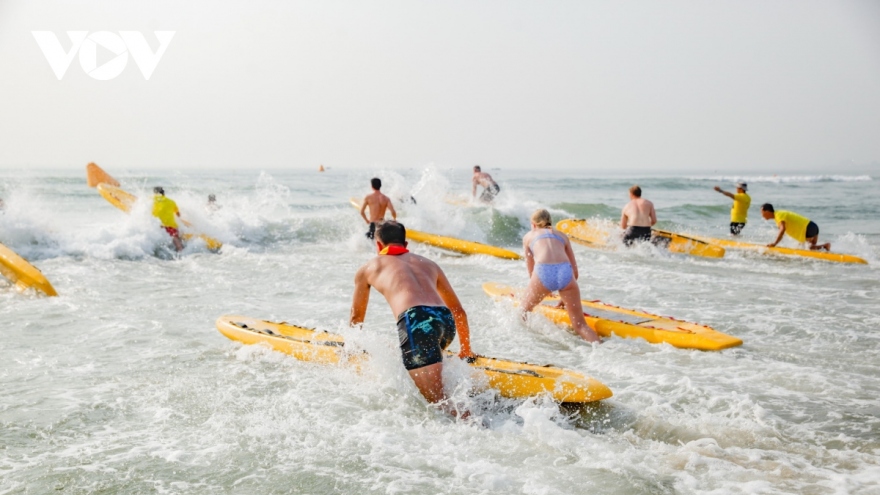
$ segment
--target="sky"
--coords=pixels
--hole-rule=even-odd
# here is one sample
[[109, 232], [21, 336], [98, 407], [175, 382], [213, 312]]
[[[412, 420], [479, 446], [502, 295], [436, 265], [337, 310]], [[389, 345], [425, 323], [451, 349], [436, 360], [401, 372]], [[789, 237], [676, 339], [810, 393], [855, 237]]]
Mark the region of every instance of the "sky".
[[[92, 160], [109, 169], [230, 168], [410, 168], [424, 165], [582, 171], [757, 171], [766, 173], [880, 171], [880, 2], [791, 0], [729, 1], [308, 1], [114, 1], [0, 0], [0, 168], [80, 168]], [[33, 32], [50, 31], [66, 53], [73, 47], [67, 31], [86, 31], [89, 35], [59, 81]], [[155, 31], [174, 32], [148, 80], [139, 69], [132, 46], [112, 47], [120, 32], [137, 32], [154, 52], [161, 46]], [[89, 59], [101, 70], [124, 67], [114, 79], [96, 80]]]

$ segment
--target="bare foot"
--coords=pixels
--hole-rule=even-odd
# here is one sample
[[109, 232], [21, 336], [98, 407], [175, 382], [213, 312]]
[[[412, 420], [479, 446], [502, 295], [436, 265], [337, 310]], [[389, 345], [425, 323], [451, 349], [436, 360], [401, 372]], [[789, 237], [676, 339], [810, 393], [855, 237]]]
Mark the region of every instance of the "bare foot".
[[565, 306], [564, 302], [560, 300], [554, 307], [560, 309], [564, 309], [565, 307]]

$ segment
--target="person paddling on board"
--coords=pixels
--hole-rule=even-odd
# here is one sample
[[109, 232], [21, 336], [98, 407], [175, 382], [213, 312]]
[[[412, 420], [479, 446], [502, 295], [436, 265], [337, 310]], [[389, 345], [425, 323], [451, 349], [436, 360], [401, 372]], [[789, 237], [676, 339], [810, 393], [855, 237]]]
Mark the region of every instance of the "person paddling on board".
[[656, 224], [657, 220], [653, 203], [641, 197], [642, 192], [640, 186], [634, 185], [629, 190], [630, 202], [623, 208], [621, 217], [620, 226], [624, 231], [622, 239], [626, 246], [631, 246], [634, 241], [651, 241], [651, 227]]
[[785, 233], [800, 243], [809, 242], [809, 249], [830, 251], [831, 243], [826, 243], [821, 245], [817, 245], [818, 240], [819, 228], [817, 224], [807, 218], [790, 211], [782, 210], [774, 210], [772, 204], [766, 203], [761, 206], [761, 215], [766, 220], [774, 219], [779, 228], [778, 234], [774, 242], [767, 245], [769, 247], [775, 247], [781, 240]]
[[[385, 217], [386, 209], [390, 210], [393, 219], [396, 220], [396, 212], [390, 199], [380, 191], [382, 184], [380, 178], [372, 178], [371, 183], [373, 192], [364, 197], [360, 210], [360, 213], [365, 222], [369, 224], [369, 231], [365, 234], [368, 239], [374, 239], [374, 234], [376, 229], [377, 223], [383, 221]], [[369, 207], [369, 219], [364, 212]]]
[[589, 342], [599, 342], [599, 337], [586, 323], [581, 301], [580, 289], [577, 283], [578, 275], [577, 263], [568, 237], [552, 227], [550, 213], [543, 208], [535, 211], [531, 217], [531, 231], [524, 236], [523, 245], [529, 276], [529, 284], [520, 303], [523, 314], [531, 311], [551, 293], [558, 291], [563, 306], [568, 312], [574, 331], [585, 340]]
[[736, 184], [736, 192], [735, 194], [722, 190], [719, 186], [715, 186], [714, 190], [721, 193], [729, 198], [733, 199], [733, 205], [731, 210], [730, 233], [735, 236], [739, 235], [744, 227], [747, 221], [748, 210], [750, 205], [751, 200], [750, 196], [746, 193], [748, 185], [744, 182], [740, 182]]
[[164, 189], [157, 185], [154, 189], [154, 202], [152, 212], [153, 215], [160, 220], [161, 224], [173, 241], [175, 249], [178, 252], [183, 250], [183, 244], [180, 238], [177, 223], [175, 217], [181, 217], [178, 208], [174, 201], [166, 197]]
[[472, 197], [476, 198], [477, 185], [481, 186], [485, 189], [480, 196], [480, 201], [484, 203], [490, 203], [500, 191], [500, 187], [498, 185], [493, 179], [490, 174], [482, 172], [480, 165], [476, 165], [473, 167], [472, 190]]
[[375, 233], [379, 255], [362, 266], [355, 275], [350, 321], [351, 326], [361, 325], [364, 320], [372, 287], [384, 296], [393, 313], [397, 316], [398, 337], [404, 365], [417, 388], [430, 403], [439, 403], [451, 414], [456, 415], [449, 405], [444, 403], [446, 396], [443, 390], [442, 373], [443, 352], [458, 333], [460, 344], [459, 357], [463, 359], [475, 357], [471, 350], [468, 320], [462, 305], [441, 268], [431, 260], [408, 252], [405, 227], [393, 220], [379, 223]]

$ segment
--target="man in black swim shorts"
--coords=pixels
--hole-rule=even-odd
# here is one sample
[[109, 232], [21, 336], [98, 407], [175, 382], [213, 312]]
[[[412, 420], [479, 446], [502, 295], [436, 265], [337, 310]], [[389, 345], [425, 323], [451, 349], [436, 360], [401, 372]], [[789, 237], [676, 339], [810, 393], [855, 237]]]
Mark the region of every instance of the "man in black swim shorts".
[[458, 334], [460, 343], [459, 357], [463, 359], [475, 356], [470, 348], [469, 326], [464, 309], [442, 270], [432, 260], [407, 252], [404, 226], [396, 222], [387, 221], [378, 224], [375, 233], [379, 255], [362, 266], [356, 274], [350, 321], [351, 326], [361, 325], [364, 320], [372, 287], [383, 295], [397, 318], [398, 334], [403, 363], [422, 395], [431, 403], [440, 403], [452, 414], [457, 414], [445, 402], [446, 396], [443, 390], [442, 373], [443, 352]]
[[630, 246], [636, 241], [651, 241], [651, 227], [657, 222], [655, 209], [653, 203], [641, 197], [642, 192], [640, 186], [634, 185], [629, 190], [630, 202], [623, 208], [621, 219], [620, 226], [624, 231], [623, 242], [626, 246]]

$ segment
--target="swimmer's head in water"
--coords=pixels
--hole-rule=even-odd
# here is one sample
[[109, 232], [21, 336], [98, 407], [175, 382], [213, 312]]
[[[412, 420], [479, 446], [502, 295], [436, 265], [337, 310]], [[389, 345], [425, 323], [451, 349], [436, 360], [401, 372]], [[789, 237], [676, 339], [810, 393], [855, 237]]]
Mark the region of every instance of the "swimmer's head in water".
[[640, 186], [636, 185], [633, 185], [629, 190], [630, 194], [636, 198], [640, 198], [642, 193]]
[[157, 186], [153, 188], [154, 195], [155, 194], [159, 194], [164, 196], [165, 194], [165, 193], [164, 189], [160, 186]]
[[552, 222], [551, 217], [549, 213], [546, 209], [538, 209], [533, 213], [531, 217], [531, 221], [535, 226], [543, 228], [549, 228]]
[[372, 188], [376, 190], [380, 190], [381, 188], [382, 182], [381, 184], [381, 179], [377, 178], [372, 178], [371, 180], [371, 184]]
[[208, 194], [208, 201], [211, 202], [215, 202], [216, 200], [216, 198], [214, 194], [210, 194], [209, 196]]
[[386, 221], [379, 224], [376, 229], [375, 236], [383, 245], [396, 244], [406, 244], [406, 233], [404, 225], [394, 221]]
[[481, 172], [481, 167], [479, 165], [475, 165], [473, 168], [473, 170], [476, 174], [476, 172]]

